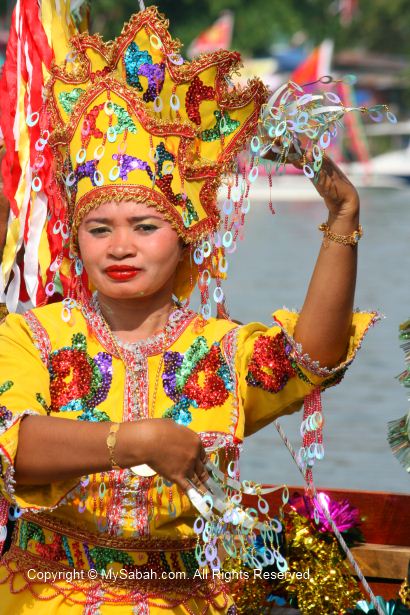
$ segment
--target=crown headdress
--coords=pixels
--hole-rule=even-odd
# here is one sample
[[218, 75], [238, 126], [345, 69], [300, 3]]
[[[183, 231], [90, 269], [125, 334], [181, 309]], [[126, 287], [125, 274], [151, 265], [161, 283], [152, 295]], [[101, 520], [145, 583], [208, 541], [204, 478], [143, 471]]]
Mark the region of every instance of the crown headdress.
[[[75, 238], [83, 214], [105, 201], [130, 200], [147, 203], [161, 210], [190, 248], [178, 268], [174, 291], [179, 299], [188, 299], [197, 280], [201, 291], [202, 313], [206, 319], [211, 313], [210, 293], [224, 314], [224, 294], [220, 283], [227, 271], [227, 253], [234, 252], [249, 206], [249, 186], [258, 178], [260, 158], [271, 157], [276, 163], [274, 171], [281, 175], [292, 156], [302, 159], [304, 174], [315, 180], [321, 168], [324, 154], [347, 111], [368, 112], [372, 120], [398, 121], [385, 104], [367, 108], [344, 105], [337, 94], [323, 90], [312, 94], [293, 82], [281, 86], [269, 99], [264, 85], [256, 78], [243, 87], [235, 86], [230, 79], [240, 66], [240, 54], [221, 50], [187, 63], [180, 54], [180, 43], [169, 36], [168, 23], [153, 6], [134, 15], [114, 42], [104, 43], [99, 35], [80, 34], [72, 22], [68, 0], [18, 0], [1, 83], [0, 118], [7, 149], [3, 163], [4, 191], [10, 202], [11, 211], [0, 279], [0, 291], [10, 311], [15, 311], [20, 300], [32, 307], [87, 288], [86, 274], [77, 265]], [[227, 196], [219, 211], [216, 195], [223, 179], [227, 182]], [[238, 154], [250, 143], [251, 164], [238, 164]], [[334, 80], [327, 75], [315, 83], [330, 83]], [[209, 287], [212, 277], [217, 282], [212, 294]], [[306, 152], [311, 150], [314, 162], [309, 163]]]
[[[256, 78], [243, 88], [233, 85], [231, 78], [240, 66], [240, 56], [237, 52], [219, 51], [186, 63], [180, 54], [180, 43], [170, 37], [167, 23], [154, 6], [134, 15], [114, 42], [104, 43], [99, 35], [79, 34], [70, 38], [70, 48], [62, 63], [50, 65], [50, 76], [45, 91], [45, 102], [38, 110], [31, 107], [27, 115], [27, 124], [33, 146], [30, 158], [31, 190], [33, 201], [44, 195], [47, 202], [47, 217], [43, 224], [49, 250], [39, 258], [38, 284], [45, 293], [36, 292], [36, 300], [57, 290], [68, 293], [70, 282], [68, 252], [75, 253], [75, 243], [69, 243], [69, 231], [74, 239], [84, 213], [106, 201], [132, 200], [156, 206], [172, 224], [184, 242], [193, 246], [178, 272], [176, 294], [181, 299], [188, 297], [199, 274], [203, 282], [205, 303], [209, 277], [224, 278], [226, 269], [225, 248], [233, 244], [232, 228], [226, 229], [224, 242], [215, 235], [221, 222], [216, 195], [223, 176], [236, 168], [238, 154], [254, 134], [266, 93], [264, 85]], [[216, 293], [217, 303], [223, 303], [222, 289]]]

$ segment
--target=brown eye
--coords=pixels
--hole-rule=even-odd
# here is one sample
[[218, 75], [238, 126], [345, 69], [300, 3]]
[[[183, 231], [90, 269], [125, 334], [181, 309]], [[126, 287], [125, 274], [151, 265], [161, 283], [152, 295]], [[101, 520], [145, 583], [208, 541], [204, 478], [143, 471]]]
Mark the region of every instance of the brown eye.
[[96, 227], [89, 230], [89, 233], [96, 236], [108, 233], [111, 230], [107, 227]]
[[147, 233], [150, 232], [157, 230], [158, 227], [152, 224], [139, 224], [138, 226], [137, 224], [136, 230], [140, 230]]

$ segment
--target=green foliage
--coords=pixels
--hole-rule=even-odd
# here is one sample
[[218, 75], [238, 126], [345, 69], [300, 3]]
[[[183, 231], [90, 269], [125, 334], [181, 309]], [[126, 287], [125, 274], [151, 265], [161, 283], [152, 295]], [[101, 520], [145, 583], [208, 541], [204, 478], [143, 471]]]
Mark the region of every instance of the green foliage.
[[[337, 12], [338, 0], [251, 0], [177, 0], [145, 0], [145, 6], [156, 4], [167, 16], [171, 21], [171, 33], [187, 45], [217, 18], [224, 9], [231, 9], [235, 15], [235, 27], [233, 47], [245, 53], [260, 55], [267, 54], [272, 44], [290, 39], [295, 32], [304, 31], [312, 44], [316, 44], [326, 38], [332, 38], [335, 42], [336, 48], [363, 47], [376, 51], [400, 53], [410, 53], [410, 13], [407, 0], [359, 0], [359, 10], [350, 26], [342, 27]], [[105, 36], [113, 38], [120, 32], [123, 22], [139, 8], [138, 0], [91, 0], [92, 29], [102, 31]]]
[[[261, 54], [266, 54], [272, 43], [285, 35], [287, 37], [302, 27], [303, 23], [300, 12], [297, 8], [298, 4], [297, 0], [269, 0], [254, 0], [250, 3], [239, 0], [180, 0], [176, 2], [172, 0], [159, 0], [155, 2], [148, 0], [144, 4], [148, 6], [154, 4], [171, 20], [171, 33], [187, 45], [202, 31], [218, 18], [222, 10], [231, 9], [235, 15], [235, 28], [233, 46], [246, 53]], [[114, 37], [120, 32], [122, 22], [127, 19], [138, 6], [136, 0], [123, 0], [120, 5], [116, 0], [92, 0], [91, 6], [92, 26], [93, 31], [103, 26], [104, 34], [109, 37]]]
[[[230, 9], [235, 13], [235, 26], [233, 47], [246, 54], [267, 55], [272, 44], [287, 41], [297, 32], [303, 31], [312, 45], [319, 43], [325, 38], [334, 39], [336, 49], [360, 47], [375, 51], [405, 55], [410, 54], [410, 21], [409, 0], [358, 0], [359, 9], [349, 27], [343, 27], [337, 14], [338, 0], [251, 0], [167, 0], [145, 0], [146, 7], [155, 4], [171, 21], [171, 33], [187, 45], [216, 19], [223, 10]], [[91, 29], [102, 33], [105, 38], [114, 38], [120, 33], [123, 23], [135, 12], [139, 10], [139, 0], [88, 0], [91, 8]], [[0, 0], [0, 20], [10, 13], [16, 0]]]

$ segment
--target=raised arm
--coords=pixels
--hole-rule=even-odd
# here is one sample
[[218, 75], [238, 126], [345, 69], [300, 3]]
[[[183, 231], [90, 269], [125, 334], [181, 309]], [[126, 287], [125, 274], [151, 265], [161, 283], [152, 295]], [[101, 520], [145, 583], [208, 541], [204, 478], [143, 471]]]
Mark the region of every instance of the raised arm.
[[[331, 240], [324, 239], [321, 247], [295, 333], [295, 340], [301, 344], [304, 352], [323, 366], [332, 367], [339, 361], [345, 352], [351, 323], [357, 270], [357, 246], [344, 245]], [[328, 218], [327, 222], [331, 232], [340, 235], [348, 236], [358, 229], [360, 204], [357, 191], [340, 169], [329, 159], [325, 157], [316, 188], [323, 198], [328, 210]]]

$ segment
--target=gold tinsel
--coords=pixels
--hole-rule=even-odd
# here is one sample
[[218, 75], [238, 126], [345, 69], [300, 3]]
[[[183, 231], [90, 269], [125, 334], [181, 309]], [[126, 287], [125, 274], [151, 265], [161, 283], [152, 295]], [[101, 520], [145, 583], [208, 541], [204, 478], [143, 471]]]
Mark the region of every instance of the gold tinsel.
[[316, 530], [309, 520], [292, 511], [287, 514], [286, 540], [287, 544], [287, 559], [290, 572], [298, 572], [305, 573], [309, 570], [308, 579], [284, 580], [281, 585], [287, 592], [289, 597], [297, 598], [298, 607], [303, 615], [333, 615], [352, 607], [359, 600], [363, 598], [357, 582], [354, 578], [348, 563], [342, 557], [336, 538], [328, 533], [324, 535]]
[[[239, 577], [229, 582], [229, 590], [233, 597], [240, 615], [260, 615], [269, 611], [273, 604], [266, 601], [269, 594], [285, 596], [291, 605], [297, 604], [302, 615], [334, 615], [353, 607], [363, 596], [347, 562], [342, 557], [336, 538], [329, 533], [323, 534], [316, 530], [310, 521], [291, 510], [285, 517], [286, 546], [287, 550], [286, 558], [290, 567], [286, 579], [264, 580], [254, 577], [253, 571], [246, 567], [237, 560], [227, 559], [223, 566], [223, 571], [229, 575]], [[297, 578], [295, 573], [306, 573], [307, 578]], [[241, 578], [244, 574], [248, 574], [248, 579]]]
[[399, 592], [399, 596], [402, 602], [406, 607], [410, 608], [410, 587], [405, 579], [402, 584]]
[[239, 559], [228, 558], [223, 565], [223, 573], [225, 581], [228, 581], [230, 594], [232, 595], [239, 615], [260, 615], [265, 612], [265, 608], [269, 609], [266, 599], [271, 590], [271, 584], [258, 578], [254, 578], [253, 570], [243, 565]]

